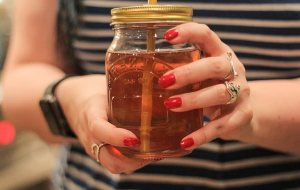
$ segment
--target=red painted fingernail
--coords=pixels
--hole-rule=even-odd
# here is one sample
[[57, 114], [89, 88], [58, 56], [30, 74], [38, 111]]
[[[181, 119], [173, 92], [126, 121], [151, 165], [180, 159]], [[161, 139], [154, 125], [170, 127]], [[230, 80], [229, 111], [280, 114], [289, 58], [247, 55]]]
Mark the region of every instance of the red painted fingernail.
[[181, 146], [183, 149], [188, 148], [194, 145], [194, 141], [193, 138], [188, 138], [181, 141]]
[[164, 103], [165, 107], [169, 109], [172, 109], [181, 107], [182, 103], [182, 102], [181, 98], [177, 97], [175, 98], [170, 98], [165, 100]]
[[169, 41], [177, 37], [178, 35], [178, 30], [177, 29], [173, 29], [168, 31], [164, 34], [164, 38]]
[[127, 146], [131, 147], [140, 145], [141, 143], [139, 139], [135, 138], [125, 138], [123, 141], [124, 145]]
[[161, 77], [158, 81], [159, 85], [164, 88], [168, 87], [172, 85], [176, 82], [175, 75], [172, 73]]

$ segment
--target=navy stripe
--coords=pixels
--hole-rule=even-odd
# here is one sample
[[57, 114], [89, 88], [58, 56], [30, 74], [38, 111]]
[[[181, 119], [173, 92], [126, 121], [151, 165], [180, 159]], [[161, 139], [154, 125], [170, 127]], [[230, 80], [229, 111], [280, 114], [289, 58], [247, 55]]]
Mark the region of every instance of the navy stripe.
[[289, 56], [284, 57], [273, 55], [275, 56], [264, 55], [260, 54], [244, 53], [238, 52], [238, 49], [236, 53], [236, 54], [240, 59], [245, 58], [259, 59], [269, 61], [279, 61], [286, 62], [288, 65], [288, 62], [291, 62], [300, 61], [300, 55], [295, 57], [287, 57]]
[[288, 10], [284, 12], [280, 11], [247, 11], [223, 10], [214, 11], [212, 10], [204, 10], [194, 9], [193, 14], [194, 12], [194, 16], [208, 18], [206, 17], [217, 18], [234, 18], [243, 19], [264, 20], [274, 20], [278, 21], [283, 20], [281, 21], [290, 20], [294, 20], [295, 21], [299, 20], [300, 16], [300, 12], [298, 11], [288, 11]]
[[100, 41], [104, 43], [109, 42], [111, 42], [113, 38], [112, 36], [100, 37], [84, 36], [79, 36], [75, 38], [77, 39], [76, 40], [88, 42], [98, 42]]
[[298, 27], [290, 28], [286, 28], [282, 27], [278, 28], [258, 27], [246, 26], [240, 26], [226, 25], [222, 25], [222, 23], [221, 23], [218, 25], [208, 24], [209, 28], [216, 32], [230, 32], [234, 33], [251, 34], [261, 34], [273, 36], [275, 35], [278, 36], [284, 36], [282, 37], [291, 36], [295, 36], [300, 35], [300, 28]]
[[111, 29], [110, 23], [106, 23], [94, 22], [84, 22], [83, 24], [86, 29]]
[[[113, 185], [116, 183], [112, 181], [113, 180], [104, 175], [100, 173], [98, 173], [93, 169], [95, 168], [90, 168], [87, 166], [83, 164], [85, 163], [80, 164], [72, 161], [73, 160], [69, 160], [68, 163], [69, 166], [72, 166], [79, 170], [84, 172], [92, 178], [96, 179], [103, 182], [107, 184], [111, 184]], [[77, 179], [73, 177], [71, 178], [75, 180], [73, 181], [80, 185], [81, 184], [86, 183], [80, 180], [81, 179]], [[73, 176], [71, 175], [73, 174], [66, 174], [70, 176], [69, 177]], [[85, 184], [85, 186], [88, 186], [88, 184]]]
[[[242, 40], [226, 39], [222, 38], [222, 41], [227, 44], [232, 45], [245, 46], [250, 47], [263, 48], [261, 49], [267, 48], [265, 49], [283, 50], [299, 50], [300, 48], [300, 43], [285, 43], [267, 42], [260, 42], [248, 40]], [[299, 29], [300, 31], [300, 28]]]
[[154, 190], [217, 190], [221, 189], [226, 190], [230, 189], [231, 190], [283, 190], [283, 189], [299, 187], [299, 180], [288, 180], [286, 181], [274, 182], [272, 183], [256, 185], [250, 184], [246, 186], [239, 187], [235, 187], [225, 188], [227, 187], [221, 188], [214, 188], [205, 186], [185, 185], [164, 184], [159, 182], [153, 183], [140, 183], [142, 182], [127, 183], [123, 182], [121, 188], [118, 189], [133, 189]]

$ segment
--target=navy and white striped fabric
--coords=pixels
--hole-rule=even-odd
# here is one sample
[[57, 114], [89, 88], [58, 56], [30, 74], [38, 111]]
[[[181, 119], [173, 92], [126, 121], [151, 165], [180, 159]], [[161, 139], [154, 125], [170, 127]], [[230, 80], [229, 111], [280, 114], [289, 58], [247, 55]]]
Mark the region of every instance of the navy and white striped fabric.
[[[110, 190], [114, 189], [185, 190], [199, 189], [204, 190], [259, 190], [300, 189], [300, 157], [264, 149], [250, 144], [234, 141], [226, 141], [217, 139], [194, 150], [191, 154], [181, 158], [167, 159], [147, 166], [129, 175], [124, 174], [116, 175], [110, 173], [86, 154], [83, 148], [79, 146], [72, 146], [64, 151], [65, 155], [62, 163], [64, 170], [60, 170], [62, 176], [55, 176], [61, 178], [61, 189], [74, 190]], [[194, 11], [193, 21], [206, 24], [219, 35], [221, 39], [233, 49], [246, 68], [248, 80], [287, 79], [300, 77], [300, 0], [184, 0], [177, 0], [167, 1], [159, 1], [159, 4], [183, 4], [193, 7]], [[82, 0], [85, 12], [82, 16], [83, 27], [79, 29], [74, 41], [76, 54], [80, 60], [79, 64], [86, 74], [105, 73], [104, 60], [106, 51], [110, 44], [114, 34], [110, 26], [110, 10], [115, 7], [132, 6], [147, 4], [146, 0], [135, 0], [131, 1], [123, 0]]]

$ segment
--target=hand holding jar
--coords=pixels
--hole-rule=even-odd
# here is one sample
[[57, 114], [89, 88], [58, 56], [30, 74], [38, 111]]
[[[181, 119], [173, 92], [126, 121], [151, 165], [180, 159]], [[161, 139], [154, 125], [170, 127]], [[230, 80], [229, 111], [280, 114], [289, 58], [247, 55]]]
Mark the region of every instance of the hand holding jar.
[[193, 23], [188, 23], [176, 27], [170, 30], [165, 34], [165, 38], [171, 43], [178, 44], [185, 42], [195, 43], [199, 45], [204, 54], [204, 58], [187, 65], [175, 69], [167, 73], [159, 79], [159, 84], [163, 87], [169, 90], [173, 90], [192, 83], [201, 82], [205, 88], [191, 93], [186, 93], [170, 97], [165, 100], [165, 106], [173, 112], [181, 112], [200, 108], [204, 108], [204, 115], [212, 120], [202, 128], [185, 137], [181, 142], [181, 146], [186, 149], [190, 150], [195, 148], [218, 137], [234, 140], [232, 139], [240, 140], [251, 131], [251, 122], [253, 115], [252, 106], [250, 100], [250, 89], [245, 76], [245, 69], [243, 65], [228, 46], [221, 41], [218, 36], [205, 25]]

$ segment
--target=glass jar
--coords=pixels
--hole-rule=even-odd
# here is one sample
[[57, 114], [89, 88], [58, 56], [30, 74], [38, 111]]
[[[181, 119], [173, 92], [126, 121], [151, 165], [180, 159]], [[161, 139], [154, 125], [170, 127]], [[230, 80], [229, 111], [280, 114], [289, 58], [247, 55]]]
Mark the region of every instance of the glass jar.
[[167, 72], [175, 68], [188, 64], [197, 60], [201, 57], [200, 51], [197, 45], [189, 43], [185, 43], [178, 45], [174, 45], [165, 40], [163, 36], [166, 31], [179, 24], [192, 21], [192, 10], [190, 7], [169, 5], [167, 6], [147, 6], [127, 7], [112, 9], [112, 24], [115, 35], [106, 55], [106, 67], [108, 98], [109, 112], [109, 121], [117, 127], [126, 129], [131, 131], [141, 140], [141, 145], [136, 147], [116, 147], [121, 153], [131, 158], [152, 159], [182, 156], [192, 152], [181, 148], [180, 143], [185, 136], [193, 132], [203, 126], [203, 114], [202, 109], [198, 109], [184, 112], [174, 112], [167, 109], [164, 105], [164, 100], [172, 96], [199, 90], [202, 87], [200, 83], [191, 84], [175, 90], [167, 90], [159, 86], [158, 79]]

